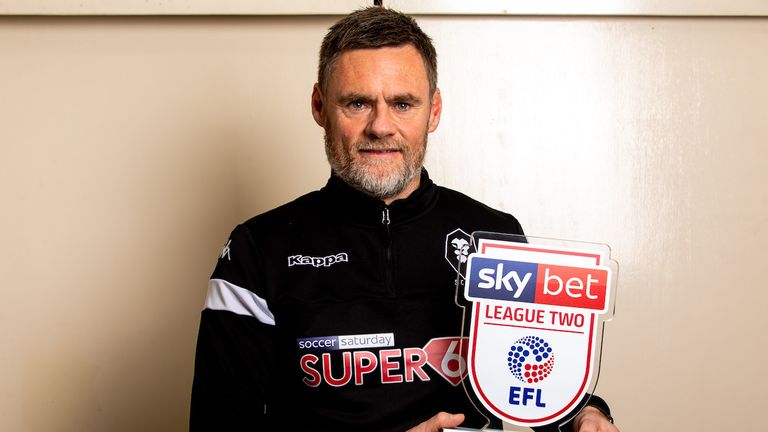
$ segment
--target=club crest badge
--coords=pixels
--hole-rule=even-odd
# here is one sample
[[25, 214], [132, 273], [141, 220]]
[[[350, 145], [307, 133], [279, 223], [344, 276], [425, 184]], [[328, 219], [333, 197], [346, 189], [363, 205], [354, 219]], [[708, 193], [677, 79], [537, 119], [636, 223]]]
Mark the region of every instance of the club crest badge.
[[599, 366], [603, 322], [612, 316], [617, 265], [611, 260], [608, 246], [495, 234], [482, 238], [483, 233], [473, 233], [472, 253], [467, 256], [464, 274], [463, 296], [469, 303], [465, 327], [469, 327], [468, 373], [471, 389], [488, 412], [507, 423], [527, 427], [532, 427], [567, 421], [587, 393], [594, 390]]
[[445, 258], [454, 270], [458, 272], [460, 267], [465, 264], [468, 258], [471, 240], [471, 236], [459, 228], [458, 228], [446, 235], [445, 246]]

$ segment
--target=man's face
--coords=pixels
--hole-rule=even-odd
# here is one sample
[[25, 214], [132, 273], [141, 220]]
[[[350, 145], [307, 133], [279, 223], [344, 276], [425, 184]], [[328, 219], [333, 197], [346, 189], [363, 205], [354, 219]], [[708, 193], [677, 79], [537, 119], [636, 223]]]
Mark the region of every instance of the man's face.
[[426, 150], [427, 134], [437, 129], [441, 112], [441, 97], [438, 89], [430, 100], [429, 84], [425, 67], [421, 55], [412, 45], [343, 51], [332, 69], [324, 94], [316, 84], [312, 96], [313, 115], [317, 123], [325, 129], [326, 154], [334, 172], [346, 182], [363, 191], [388, 203], [396, 199], [406, 197], [418, 187], [420, 170]]

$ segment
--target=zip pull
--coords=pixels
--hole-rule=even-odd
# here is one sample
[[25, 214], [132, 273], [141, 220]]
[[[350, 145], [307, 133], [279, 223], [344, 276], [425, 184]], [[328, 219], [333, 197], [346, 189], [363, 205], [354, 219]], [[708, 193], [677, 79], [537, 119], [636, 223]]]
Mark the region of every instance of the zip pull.
[[393, 274], [392, 239], [390, 229], [390, 221], [389, 208], [385, 205], [382, 210], [382, 223], [384, 227], [384, 239], [385, 264], [384, 270], [385, 276], [385, 284], [387, 288], [387, 291], [390, 296], [394, 296], [395, 292], [395, 289], [393, 281]]

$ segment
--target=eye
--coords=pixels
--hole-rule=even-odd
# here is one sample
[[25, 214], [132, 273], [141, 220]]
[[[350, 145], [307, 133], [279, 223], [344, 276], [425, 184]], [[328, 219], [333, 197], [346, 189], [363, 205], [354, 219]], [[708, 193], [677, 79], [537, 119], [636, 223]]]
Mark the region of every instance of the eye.
[[407, 111], [411, 106], [409, 103], [405, 102], [398, 102], [396, 103], [395, 104], [395, 109], [397, 109], [399, 111]]
[[365, 108], [365, 103], [361, 101], [351, 101], [348, 106], [352, 109], [355, 110], [361, 110]]

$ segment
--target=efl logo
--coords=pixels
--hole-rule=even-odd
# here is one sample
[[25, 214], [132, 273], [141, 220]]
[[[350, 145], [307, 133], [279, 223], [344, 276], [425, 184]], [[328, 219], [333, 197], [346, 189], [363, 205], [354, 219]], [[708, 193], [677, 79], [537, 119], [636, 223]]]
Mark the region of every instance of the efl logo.
[[499, 419], [512, 424], [534, 427], [564, 421], [588, 391], [594, 387], [594, 365], [600, 361], [595, 353], [599, 342], [599, 327], [611, 308], [613, 268], [608, 249], [570, 242], [568, 247], [516, 242], [517, 237], [509, 237], [511, 241], [479, 238], [477, 252], [468, 257], [464, 295], [471, 303], [471, 310], [467, 368], [472, 388], [482, 404]]
[[552, 347], [544, 339], [534, 336], [527, 336], [515, 342], [510, 348], [507, 359], [509, 368], [512, 374], [521, 382], [530, 384], [542, 381], [549, 376], [554, 366], [554, 355]]

